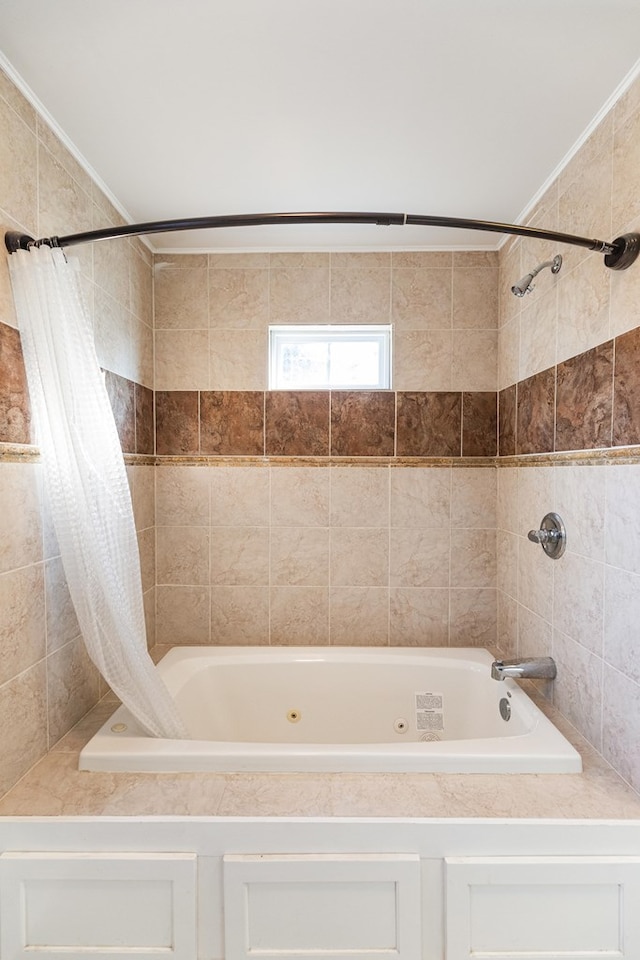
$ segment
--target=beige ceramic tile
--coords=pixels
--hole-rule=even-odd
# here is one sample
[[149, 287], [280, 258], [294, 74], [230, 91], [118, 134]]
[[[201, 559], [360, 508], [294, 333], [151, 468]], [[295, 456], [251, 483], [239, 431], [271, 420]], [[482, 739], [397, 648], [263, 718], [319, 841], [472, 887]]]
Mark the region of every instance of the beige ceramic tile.
[[527, 467], [518, 469], [518, 520], [515, 532], [524, 537], [530, 529], [539, 529], [540, 523], [545, 514], [554, 509], [555, 499], [555, 473], [552, 467], [537, 467], [532, 469]]
[[452, 315], [453, 328], [489, 329], [498, 327], [498, 278], [497, 261], [491, 266], [479, 268], [467, 266], [458, 266], [454, 257]]
[[133, 466], [128, 469], [132, 480], [131, 484], [132, 498], [136, 529], [146, 529], [155, 525], [155, 468], [151, 466]]
[[267, 467], [219, 467], [204, 472], [210, 474], [211, 494], [211, 526], [261, 526], [269, 523], [270, 471]]
[[272, 645], [326, 645], [329, 641], [329, 592], [327, 587], [284, 586], [270, 588], [270, 641]]
[[514, 598], [498, 591], [498, 619], [497, 646], [501, 656], [506, 658], [515, 656], [517, 652], [517, 638], [519, 606]]
[[217, 811], [218, 816], [300, 816], [328, 816], [331, 809], [330, 777], [317, 774], [295, 774], [274, 776], [267, 774], [243, 774], [227, 778], [225, 789]]
[[610, 274], [599, 257], [591, 257], [562, 279], [558, 286], [557, 362], [560, 362], [607, 340], [609, 336], [609, 296]]
[[604, 756], [628, 783], [636, 790], [640, 790], [640, 755], [637, 732], [640, 727], [640, 687], [631, 680], [610, 666], [605, 664], [603, 682], [603, 732], [602, 751]]
[[452, 372], [453, 335], [451, 331], [443, 330], [396, 332], [394, 342], [393, 373], [393, 385], [396, 390], [405, 391], [444, 391], [452, 389]]
[[164, 465], [159, 468], [154, 468], [156, 487], [156, 523], [160, 526], [186, 525], [191, 526], [208, 526], [210, 519], [210, 496], [211, 472], [205, 467], [178, 466]]
[[154, 337], [152, 328], [135, 317], [131, 314], [131, 356], [129, 366], [131, 373], [129, 378], [151, 389], [154, 385]]
[[4, 100], [0, 98], [0, 189], [0, 195], [3, 199], [2, 205], [7, 215], [13, 219], [33, 235], [37, 234], [37, 142], [34, 134], [15, 111]]
[[638, 516], [640, 516], [640, 466], [636, 465], [610, 466], [606, 472], [606, 506], [605, 519], [607, 535], [605, 541], [605, 562], [631, 572], [640, 574], [640, 538], [638, 534]]
[[431, 529], [404, 527], [390, 529], [390, 587], [448, 587], [450, 574], [450, 538], [434, 534]]
[[52, 652], [79, 636], [80, 630], [74, 607], [70, 596], [62, 563], [61, 558], [55, 558], [47, 561], [45, 565], [46, 600], [46, 630], [47, 652]]
[[454, 253], [443, 251], [394, 251], [392, 254], [392, 268], [418, 270], [432, 269], [451, 270], [454, 262]]
[[554, 564], [554, 626], [568, 636], [577, 641], [600, 657], [603, 649], [604, 581], [604, 563], [576, 555], [567, 550], [564, 555], [561, 562]]
[[45, 613], [43, 564], [37, 564], [0, 575], [0, 681], [1, 685], [33, 665], [45, 655]]
[[422, 269], [394, 267], [392, 278], [392, 318], [397, 330], [403, 332], [415, 330], [435, 330], [450, 329], [452, 325], [452, 274], [450, 270], [434, 269]]
[[6, 101], [7, 105], [13, 109], [30, 130], [36, 131], [39, 118], [34, 108], [9, 78], [5, 72], [0, 69], [0, 96]]
[[209, 270], [219, 269], [226, 270], [230, 269], [249, 270], [268, 270], [270, 265], [270, 253], [238, 253], [216, 254], [210, 253], [208, 257]]
[[420, 469], [392, 468], [390, 472], [390, 500], [391, 522], [393, 526], [440, 528], [450, 525], [452, 472], [450, 468], [436, 468]]
[[[612, 144], [612, 124], [610, 114], [599, 127], [597, 132], [601, 137], [602, 149], [596, 153], [594, 137], [581, 149], [586, 151], [584, 158], [576, 157], [576, 178], [564, 189], [560, 187], [559, 206], [559, 219], [564, 232], [606, 240], [611, 240], [612, 187], [613, 167]], [[563, 257], [562, 272], [571, 270], [587, 257], [593, 256], [587, 249], [575, 246], [564, 245], [558, 251]], [[596, 253], [595, 258], [601, 259]]]
[[216, 527], [212, 533], [210, 555], [210, 576], [212, 585], [269, 585], [270, 533], [267, 527], [236, 527]]
[[602, 749], [602, 661], [583, 646], [556, 629], [553, 634], [553, 655], [559, 672], [553, 686], [554, 704], [571, 723], [598, 749]]
[[[511, 322], [517, 317], [522, 305], [520, 300], [511, 293], [511, 288], [523, 275], [521, 252], [521, 242], [517, 241], [512, 245], [508, 245], [500, 252], [498, 282], [498, 293], [499, 323], [500, 327]], [[525, 272], [529, 272], [528, 266]]]
[[332, 645], [387, 646], [389, 641], [389, 590], [384, 587], [332, 587], [330, 591], [330, 640]]
[[230, 645], [267, 644], [269, 640], [269, 588], [260, 586], [213, 586], [211, 590], [211, 644]]
[[0, 687], [0, 723], [3, 733], [0, 749], [0, 796], [16, 783], [47, 750], [46, 679], [45, 663], [41, 662]]
[[70, 753], [76, 755], [112, 715], [118, 706], [110, 701], [101, 701], [90, 710], [74, 727], [52, 747], [52, 751]]
[[208, 284], [208, 273], [205, 269], [192, 267], [173, 268], [160, 264], [156, 264], [154, 275], [155, 329], [180, 329], [187, 330], [207, 329], [209, 325]]
[[155, 530], [151, 527], [137, 533], [140, 563], [142, 590], [147, 591], [153, 588], [156, 582], [156, 541]]
[[605, 570], [605, 596], [604, 600], [606, 615], [604, 621], [604, 658], [607, 662], [636, 683], [640, 683], [640, 634], [637, 627], [640, 622], [640, 576], [608, 566]]
[[518, 611], [517, 652], [520, 657], [543, 657], [552, 655], [552, 628], [551, 624], [534, 613], [521, 604]]
[[55, 651], [47, 659], [47, 685], [49, 745], [53, 744], [68, 732], [99, 700], [99, 673], [89, 659], [82, 640], [78, 638]]
[[[634, 329], [638, 326], [638, 312], [637, 305], [640, 300], [640, 271], [632, 269], [621, 271], [612, 271], [610, 278], [611, 299], [610, 304], [610, 335], [615, 337]], [[640, 229], [640, 220], [633, 224], [632, 229], [637, 233]]]
[[[269, 306], [271, 323], [283, 323], [316, 324], [329, 322], [330, 314], [330, 273], [327, 255], [326, 266], [299, 267], [295, 266], [272, 266], [270, 273], [270, 299]], [[292, 254], [291, 257], [305, 256]]]
[[516, 534], [522, 531], [519, 524], [518, 503], [518, 482], [519, 476], [517, 468], [501, 468], [496, 471], [497, 477], [497, 527]]
[[389, 522], [389, 470], [385, 468], [363, 467], [335, 468], [330, 469], [331, 487], [331, 526], [380, 526]]
[[0, 501], [3, 505], [3, 536], [0, 542], [0, 573], [7, 572], [15, 568], [29, 565], [42, 559], [42, 526], [37, 465], [17, 463], [1, 463], [0, 468]]
[[557, 287], [553, 285], [547, 290], [536, 292], [529, 296], [521, 314], [520, 323], [520, 339], [519, 380], [525, 379], [554, 365], [556, 361], [556, 347], [558, 316]]
[[496, 538], [497, 544], [497, 586], [500, 591], [516, 600], [518, 593], [518, 563], [519, 537], [509, 532], [498, 529]]
[[390, 592], [390, 642], [391, 646], [432, 647], [448, 646], [449, 638], [449, 589], [415, 588], [392, 588]]
[[553, 568], [549, 559], [538, 545], [520, 536], [518, 544], [518, 600], [532, 611], [547, 621], [552, 621], [553, 587]]
[[156, 643], [161, 644], [182, 644], [205, 645], [210, 643], [210, 610], [211, 588], [207, 586], [182, 586], [160, 585], [156, 588]]
[[452, 589], [450, 596], [450, 646], [491, 646], [495, 644], [497, 635], [497, 598], [495, 589]]
[[153, 314], [154, 286], [154, 275], [151, 267], [142, 255], [132, 250], [130, 257], [131, 310], [136, 318], [152, 330], [154, 321]]
[[[82, 177], [84, 188], [60, 160], [60, 156], [54, 157], [49, 150], [41, 146], [38, 153], [39, 213], [39, 232], [41, 236], [57, 236], [90, 230], [92, 225], [92, 208], [89, 183]], [[84, 245], [79, 245], [72, 254], [82, 260], [91, 259], [92, 252]], [[84, 272], [91, 272], [87, 268], [85, 263]]]
[[155, 390], [208, 390], [210, 385], [209, 356], [210, 339], [208, 330], [157, 330], [155, 334]]
[[366, 528], [344, 527], [331, 529], [331, 557], [330, 580], [332, 586], [387, 586], [389, 574], [389, 536], [387, 528]]
[[456, 588], [463, 587], [496, 587], [496, 537], [495, 530], [481, 530], [477, 529], [465, 530], [453, 529], [451, 535], [451, 586]]
[[224, 269], [218, 268], [209, 272], [209, 316], [211, 326], [222, 329], [227, 328], [264, 330], [269, 320], [269, 272], [262, 269]]
[[182, 526], [166, 527], [160, 526], [156, 528], [157, 548], [157, 583], [162, 584], [185, 585], [204, 585], [209, 583], [209, 558], [210, 538], [209, 529], [201, 527]]
[[210, 390], [264, 390], [267, 386], [267, 359], [268, 347], [266, 331], [244, 330], [225, 330], [212, 328], [210, 334], [210, 354], [209, 358], [210, 380]]
[[640, 161], [640, 111], [635, 110], [614, 132], [612, 208], [612, 227], [615, 235], [625, 231], [627, 225], [640, 216], [640, 202], [637, 189], [637, 173]]
[[271, 534], [270, 572], [272, 585], [293, 586], [327, 586], [329, 581], [329, 529], [321, 527], [298, 527], [272, 527]]
[[300, 467], [276, 468], [271, 469], [271, 523], [275, 526], [328, 526], [330, 518], [330, 470]]
[[104, 240], [96, 244], [93, 249], [94, 263], [94, 278], [96, 283], [117, 302], [130, 310], [129, 246], [118, 239], [113, 240]]
[[132, 317], [128, 310], [100, 287], [94, 287], [93, 292], [93, 325], [96, 350], [101, 367], [116, 373], [121, 376], [128, 376], [133, 373], [131, 369], [132, 357]]
[[372, 774], [368, 775], [336, 774], [331, 777], [331, 812], [334, 817], [344, 816], [421, 817], [436, 817], [447, 816], [445, 798], [438, 778], [408, 774]]
[[453, 527], [478, 528], [489, 529], [496, 527], [496, 506], [498, 471], [491, 468], [471, 468], [452, 469], [451, 523]]
[[497, 387], [498, 330], [463, 330], [457, 329], [453, 331], [452, 342], [451, 389], [461, 391], [495, 391]]
[[362, 323], [385, 324], [391, 322], [390, 309], [391, 288], [389, 267], [381, 269], [377, 267], [351, 267], [345, 269], [331, 267], [331, 323]]
[[558, 467], [555, 471], [555, 508], [562, 518], [571, 535], [569, 546], [572, 553], [590, 557], [595, 560], [602, 560], [604, 556], [605, 528], [605, 495], [607, 471], [600, 466], [577, 465]]
[[498, 344], [498, 366], [497, 389], [501, 390], [519, 381], [520, 348], [520, 315], [517, 315], [514, 319], [502, 326], [499, 331]]

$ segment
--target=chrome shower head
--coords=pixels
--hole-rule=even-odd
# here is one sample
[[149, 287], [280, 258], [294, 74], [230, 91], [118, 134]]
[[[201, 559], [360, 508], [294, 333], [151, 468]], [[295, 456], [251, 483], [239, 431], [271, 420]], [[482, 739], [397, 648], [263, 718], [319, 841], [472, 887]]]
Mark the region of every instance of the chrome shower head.
[[534, 270], [527, 274], [511, 287], [511, 292], [518, 297], [522, 297], [529, 293], [533, 290], [532, 282], [536, 275], [546, 267], [550, 267], [553, 274], [557, 274], [562, 266], [562, 255], [556, 255], [551, 261], [547, 261], [537, 266]]

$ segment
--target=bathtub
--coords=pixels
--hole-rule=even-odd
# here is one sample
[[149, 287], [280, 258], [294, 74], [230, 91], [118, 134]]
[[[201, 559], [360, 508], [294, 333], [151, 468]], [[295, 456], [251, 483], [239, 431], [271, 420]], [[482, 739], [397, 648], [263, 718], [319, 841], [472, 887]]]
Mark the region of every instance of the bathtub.
[[124, 706], [120, 706], [80, 753], [79, 769], [92, 771], [165, 772], [208, 771], [261, 771], [280, 772], [325, 771], [495, 773], [581, 772], [581, 756], [513, 680], [495, 681], [490, 676], [491, 654], [484, 649], [430, 649], [316, 648], [175, 647], [160, 661], [158, 668], [192, 734], [191, 740], [164, 740], [147, 736]]

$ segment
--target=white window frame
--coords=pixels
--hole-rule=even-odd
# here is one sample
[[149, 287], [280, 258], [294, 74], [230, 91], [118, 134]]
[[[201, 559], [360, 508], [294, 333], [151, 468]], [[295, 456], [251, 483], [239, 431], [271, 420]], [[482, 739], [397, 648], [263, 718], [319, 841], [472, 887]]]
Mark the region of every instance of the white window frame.
[[[269, 390], [391, 390], [392, 352], [392, 324], [364, 324], [350, 325], [344, 324], [300, 325], [289, 324], [285, 325], [270, 325], [269, 330]], [[369, 384], [355, 384], [341, 382], [294, 384], [285, 383], [282, 368], [283, 348], [290, 343], [330, 343], [341, 342], [378, 342], [381, 348], [379, 354], [378, 377], [376, 381]]]

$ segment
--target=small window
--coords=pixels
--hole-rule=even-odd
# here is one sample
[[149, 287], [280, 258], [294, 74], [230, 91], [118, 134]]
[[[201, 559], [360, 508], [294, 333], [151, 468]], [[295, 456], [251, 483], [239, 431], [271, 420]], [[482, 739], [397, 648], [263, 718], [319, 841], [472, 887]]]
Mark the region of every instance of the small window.
[[391, 385], [391, 325], [332, 325], [306, 326], [283, 325], [269, 327], [269, 389], [389, 389]]

